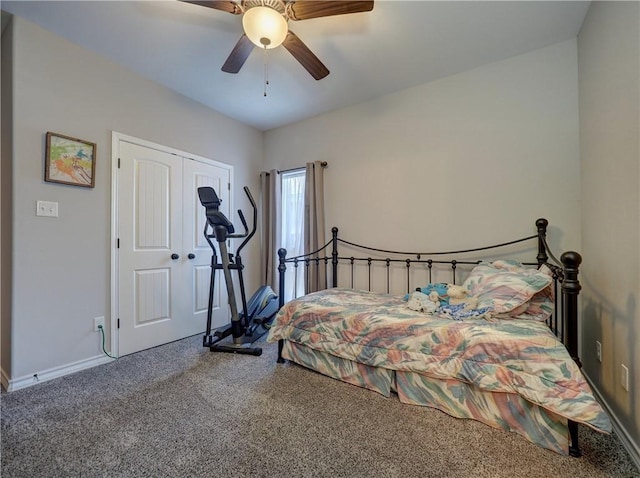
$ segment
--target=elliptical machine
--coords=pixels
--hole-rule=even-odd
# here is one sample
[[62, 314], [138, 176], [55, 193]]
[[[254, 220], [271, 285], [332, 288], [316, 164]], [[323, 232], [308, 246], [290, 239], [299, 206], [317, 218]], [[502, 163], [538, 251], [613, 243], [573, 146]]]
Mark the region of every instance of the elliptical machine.
[[[211, 265], [211, 273], [206, 331], [203, 340], [203, 347], [209, 347], [212, 352], [222, 352], [248, 354], [259, 356], [262, 352], [261, 347], [248, 347], [267, 331], [278, 310], [278, 297], [269, 286], [261, 286], [247, 302], [242, 271], [244, 267], [240, 252], [256, 232], [257, 218], [257, 207], [249, 190], [245, 185], [244, 190], [253, 208], [253, 221], [251, 233], [241, 209], [237, 211], [244, 228], [244, 234], [236, 233], [233, 225], [219, 209], [221, 201], [212, 187], [199, 187], [198, 192], [201, 203], [205, 208], [207, 219], [204, 230], [204, 236], [212, 250]], [[211, 329], [216, 271], [223, 270], [231, 314], [231, 322], [228, 327], [216, 330], [213, 334]], [[243, 312], [238, 314], [234, 285], [231, 273], [234, 269], [238, 274]], [[244, 238], [235, 255], [228, 253], [226, 240], [237, 238]], [[218, 256], [213, 240], [218, 243], [221, 262], [218, 262]], [[230, 335], [233, 342], [225, 344], [219, 343]]]

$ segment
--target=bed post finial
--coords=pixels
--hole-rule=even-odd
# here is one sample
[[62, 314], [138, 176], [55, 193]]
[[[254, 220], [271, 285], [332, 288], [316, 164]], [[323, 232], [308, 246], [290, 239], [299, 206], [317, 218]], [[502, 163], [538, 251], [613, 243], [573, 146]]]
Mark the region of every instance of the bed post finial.
[[338, 237], [338, 228], [334, 226], [331, 230], [332, 234], [332, 287], [335, 288], [337, 287], [338, 262], [338, 251], [337, 247], [338, 243], [337, 239]]
[[536, 222], [538, 237], [538, 249], [537, 260], [539, 265], [543, 264], [547, 262], [549, 258], [547, 253], [546, 238], [546, 233], [548, 224], [548, 220], [544, 218], [538, 218]]

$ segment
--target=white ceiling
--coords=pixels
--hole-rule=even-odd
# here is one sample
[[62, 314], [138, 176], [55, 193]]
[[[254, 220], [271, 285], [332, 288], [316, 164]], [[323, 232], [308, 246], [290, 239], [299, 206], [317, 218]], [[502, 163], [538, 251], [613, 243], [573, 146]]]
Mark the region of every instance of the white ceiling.
[[289, 26], [331, 71], [329, 76], [316, 82], [283, 47], [267, 51], [269, 84], [264, 98], [264, 54], [256, 47], [238, 74], [225, 73], [219, 70], [242, 33], [241, 16], [177, 1], [48, 1], [2, 1], [2, 10], [20, 16], [161, 84], [233, 118], [263, 131], [440, 78], [576, 37], [587, 12], [589, 1], [414, 1], [376, 0], [372, 12], [289, 22]]

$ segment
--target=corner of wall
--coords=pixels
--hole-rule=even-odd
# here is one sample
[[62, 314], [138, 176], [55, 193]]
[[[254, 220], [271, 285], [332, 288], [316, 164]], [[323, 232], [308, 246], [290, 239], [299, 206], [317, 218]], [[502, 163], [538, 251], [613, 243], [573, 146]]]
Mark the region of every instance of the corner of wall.
[[[581, 315], [584, 371], [598, 397], [611, 417], [616, 433], [636, 463], [640, 468], [640, 394], [638, 388], [640, 373], [640, 317], [638, 310], [640, 279], [640, 170], [638, 162], [640, 151], [640, 11], [639, 2], [592, 2], [578, 36], [579, 116], [580, 136], [581, 206], [581, 226], [585, 259], [581, 277], [583, 285]], [[623, 364], [628, 370], [631, 386], [624, 387], [621, 375]], [[596, 342], [600, 342], [601, 356], [596, 356]], [[625, 211], [619, 215], [611, 211]]]
[[0, 366], [2, 385], [7, 388], [11, 370], [12, 302], [12, 246], [13, 224], [12, 201], [13, 123], [13, 19], [9, 18], [3, 13], [2, 23], [1, 62], [0, 82], [2, 86], [1, 91], [1, 125], [0, 135], [1, 139], [0, 162], [0, 308]]

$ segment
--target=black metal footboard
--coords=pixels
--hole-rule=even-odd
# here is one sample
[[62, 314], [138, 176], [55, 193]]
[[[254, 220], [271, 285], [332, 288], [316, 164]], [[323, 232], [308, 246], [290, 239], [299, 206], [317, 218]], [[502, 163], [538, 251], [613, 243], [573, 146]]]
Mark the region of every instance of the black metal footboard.
[[[332, 227], [332, 239], [318, 250], [306, 255], [287, 258], [285, 249], [279, 249], [279, 292], [280, 308], [285, 304], [286, 291], [285, 282], [288, 268], [297, 271], [303, 267], [304, 274], [293, 273], [294, 291], [298, 288], [298, 276], [302, 275], [305, 285], [326, 281], [328, 287], [342, 287], [397, 294], [408, 293], [422, 285], [433, 282], [461, 283], [468, 272], [480, 262], [512, 257], [516, 254], [521, 255], [530, 251], [536, 260], [522, 263], [533, 267], [547, 266], [552, 272], [555, 301], [555, 310], [546, 323], [565, 345], [570, 355], [581, 368], [581, 363], [578, 353], [578, 297], [581, 287], [578, 277], [582, 257], [577, 252], [569, 251], [562, 254], [559, 261], [549, 248], [546, 238], [548, 221], [542, 218], [535, 222], [537, 233], [527, 237], [489, 246], [456, 251], [436, 252], [406, 252], [385, 250], [353, 243], [338, 237], [338, 227]], [[568, 421], [571, 440], [569, 451], [571, 456], [580, 456], [577, 422]], [[278, 362], [284, 362], [281, 354], [284, 343], [281, 339], [278, 351]]]

